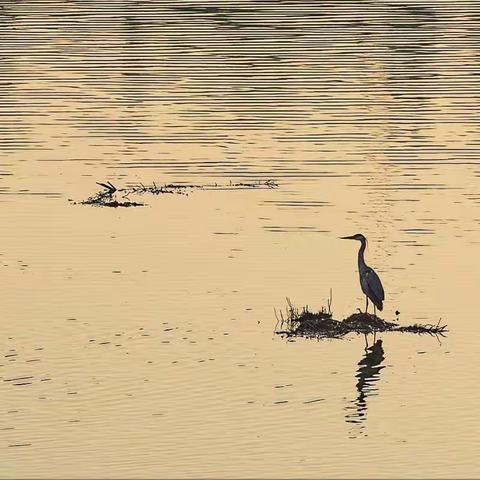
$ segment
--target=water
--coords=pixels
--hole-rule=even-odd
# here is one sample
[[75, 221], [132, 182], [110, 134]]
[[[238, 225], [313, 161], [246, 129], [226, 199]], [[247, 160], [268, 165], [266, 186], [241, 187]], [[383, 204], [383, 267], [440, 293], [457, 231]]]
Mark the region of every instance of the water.
[[[0, 199], [2, 302], [0, 443], [3, 478], [175, 478], [196, 477], [209, 478], [475, 478], [480, 476], [477, 356], [477, 290], [480, 283], [478, 240], [480, 215], [479, 122], [479, 5], [472, 1], [265, 2], [85, 1], [0, 1]], [[366, 260], [377, 269], [386, 289], [385, 319], [393, 320], [398, 309], [402, 324], [447, 322], [450, 332], [446, 338], [387, 333], [366, 353], [361, 335], [333, 341], [285, 340], [274, 334], [276, 310], [284, 308], [286, 298], [317, 310], [326, 303], [332, 288], [334, 317], [343, 318], [364, 305], [356, 272], [356, 245], [337, 237], [362, 232], [371, 241]], [[97, 191], [97, 181], [118, 185], [178, 182], [224, 185], [275, 179], [279, 189], [194, 191], [189, 195], [145, 196], [146, 207], [123, 209], [97, 208], [75, 204]]]

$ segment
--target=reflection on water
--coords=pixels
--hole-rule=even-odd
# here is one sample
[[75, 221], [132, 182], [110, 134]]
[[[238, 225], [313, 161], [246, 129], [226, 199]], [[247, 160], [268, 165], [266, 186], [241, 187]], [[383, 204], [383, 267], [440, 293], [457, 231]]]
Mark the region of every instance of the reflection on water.
[[[436, 162], [464, 163], [475, 153], [475, 124], [471, 115], [479, 94], [477, 43], [476, 4], [463, 1], [456, 7], [440, 1], [419, 5], [415, 1], [394, 5], [382, 1], [343, 5], [335, 3], [240, 1], [233, 7], [223, 0], [209, 7], [197, 1], [187, 3], [172, 1], [126, 2], [115, 0], [99, 7], [97, 2], [34, 1], [2, 3], [0, 86], [7, 114], [15, 116], [15, 128], [2, 124], [2, 142], [9, 156], [19, 151], [45, 151], [41, 161], [68, 160], [58, 151], [83, 142], [82, 154], [67, 159], [118, 168], [155, 169], [174, 175], [256, 176], [272, 171], [279, 177], [293, 178], [329, 174], [317, 166], [330, 162], [384, 162], [391, 164]], [[196, 151], [185, 152], [185, 145], [195, 145]]]
[[353, 401], [351, 406], [346, 407], [347, 410], [354, 410], [346, 415], [346, 421], [350, 423], [360, 424], [360, 432], [364, 431], [365, 427], [364, 423], [367, 419], [367, 400], [369, 396], [377, 395], [378, 389], [377, 383], [380, 377], [380, 372], [385, 366], [381, 365], [385, 358], [383, 346], [383, 342], [380, 338], [370, 347], [366, 347], [364, 356], [358, 363], [359, 367], [356, 374], [357, 382], [356, 386], [358, 393], [357, 398]]

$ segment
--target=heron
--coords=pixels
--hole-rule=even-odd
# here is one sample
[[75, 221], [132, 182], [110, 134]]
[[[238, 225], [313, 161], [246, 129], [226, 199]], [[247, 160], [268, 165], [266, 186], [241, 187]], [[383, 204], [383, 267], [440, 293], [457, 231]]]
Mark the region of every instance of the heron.
[[365, 313], [368, 313], [369, 298], [371, 300], [374, 306], [374, 315], [376, 315], [376, 308], [378, 308], [381, 312], [383, 308], [383, 303], [385, 296], [383, 287], [379, 277], [375, 271], [365, 263], [364, 256], [364, 252], [367, 244], [367, 240], [365, 236], [361, 234], [356, 234], [352, 236], [340, 237], [343, 239], [356, 240], [362, 242], [358, 254], [358, 268], [361, 288], [366, 297], [366, 308]]

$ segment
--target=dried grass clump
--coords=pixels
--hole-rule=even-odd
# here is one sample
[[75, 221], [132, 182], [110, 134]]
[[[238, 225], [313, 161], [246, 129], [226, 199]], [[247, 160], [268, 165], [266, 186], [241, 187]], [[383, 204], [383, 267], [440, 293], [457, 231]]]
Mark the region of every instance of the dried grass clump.
[[[132, 201], [129, 197], [131, 195], [141, 195], [150, 194], [154, 195], [167, 194], [177, 194], [188, 195], [190, 191], [195, 189], [210, 190], [230, 190], [253, 189], [270, 189], [277, 188], [279, 185], [272, 180], [232, 183], [232, 181], [227, 185], [214, 184], [210, 185], [179, 184], [167, 184], [159, 186], [154, 182], [150, 185], [139, 184], [124, 188], [118, 188], [109, 181], [105, 183], [97, 182], [103, 189], [80, 203], [86, 205], [90, 205], [102, 207], [131, 207], [144, 206], [144, 203]], [[121, 200], [116, 199], [120, 196]]]
[[447, 331], [447, 325], [440, 325], [440, 320], [437, 325], [427, 324], [416, 324], [409, 326], [401, 326], [396, 323], [388, 322], [381, 318], [375, 315], [366, 313], [355, 313], [341, 321], [336, 320], [332, 318], [331, 308], [331, 297], [328, 303], [328, 309], [322, 308], [322, 310], [317, 312], [311, 312], [306, 305], [300, 310], [294, 306], [287, 297], [287, 306], [285, 314], [281, 312], [277, 316], [276, 333], [290, 337], [297, 336], [301, 336], [309, 338], [341, 338], [350, 333], [365, 334], [379, 332], [405, 332], [421, 334], [427, 334], [444, 336]]

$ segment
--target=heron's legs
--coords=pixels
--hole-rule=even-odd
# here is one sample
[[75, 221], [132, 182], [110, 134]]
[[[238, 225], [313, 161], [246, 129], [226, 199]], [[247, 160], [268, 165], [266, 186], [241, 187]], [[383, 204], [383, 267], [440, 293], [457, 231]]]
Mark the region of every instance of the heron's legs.
[[374, 303], [374, 315], [376, 318], [376, 307]]
[[366, 333], [364, 334], [365, 340], [365, 350], [367, 350], [368, 346], [367, 334]]
[[366, 296], [366, 308], [365, 313], [368, 313], [368, 296]]

